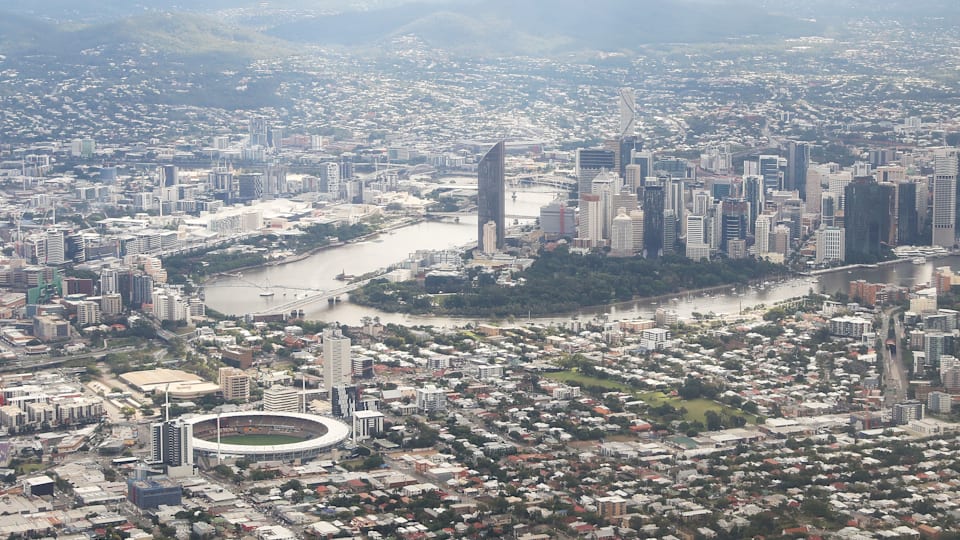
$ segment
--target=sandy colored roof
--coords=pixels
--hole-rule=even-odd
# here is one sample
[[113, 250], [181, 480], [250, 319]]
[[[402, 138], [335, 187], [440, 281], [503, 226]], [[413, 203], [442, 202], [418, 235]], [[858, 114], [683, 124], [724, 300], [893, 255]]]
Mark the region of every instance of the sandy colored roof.
[[179, 370], [161, 368], [156, 369], [130, 372], [120, 375], [120, 379], [127, 383], [144, 391], [150, 391], [162, 386], [172, 383], [192, 381], [203, 381], [202, 377], [194, 374]]

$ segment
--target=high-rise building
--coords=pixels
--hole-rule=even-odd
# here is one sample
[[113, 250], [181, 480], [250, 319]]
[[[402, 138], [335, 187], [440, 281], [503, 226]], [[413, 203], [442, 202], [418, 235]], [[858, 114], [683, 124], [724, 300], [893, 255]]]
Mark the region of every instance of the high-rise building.
[[685, 254], [687, 258], [697, 261], [705, 258], [709, 260], [710, 252], [710, 247], [707, 241], [706, 216], [702, 215], [688, 215], [686, 218], [686, 228], [687, 234], [686, 239]]
[[331, 392], [331, 414], [336, 418], [349, 418], [353, 416], [357, 408], [359, 393], [356, 385], [339, 385], [334, 387]]
[[609, 240], [611, 236], [610, 230], [616, 210], [614, 206], [614, 196], [619, 193], [619, 177], [613, 172], [607, 171], [596, 175], [591, 183], [591, 194], [599, 196], [599, 205], [600, 219], [602, 226], [601, 240]]
[[233, 367], [227, 366], [219, 368], [219, 383], [222, 395], [227, 401], [238, 401], [245, 402], [249, 401], [250, 393], [250, 378], [243, 370]]
[[678, 223], [673, 209], [667, 208], [663, 212], [663, 224], [662, 253], [665, 255], [671, 255], [675, 253], [678, 236]]
[[620, 178], [625, 178], [626, 172], [626, 167], [631, 164], [631, 157], [634, 152], [642, 149], [642, 143], [637, 136], [621, 136], [618, 142], [616, 160], [618, 168], [616, 172]]
[[578, 238], [582, 244], [589, 248], [598, 247], [603, 245], [603, 213], [601, 207], [601, 199], [599, 195], [593, 194], [582, 194], [580, 200], [580, 210], [578, 230]]
[[321, 163], [319, 170], [319, 190], [330, 195], [334, 199], [339, 199], [342, 190], [342, 186], [340, 172], [340, 168], [338, 164], [334, 162]]
[[755, 224], [755, 248], [757, 255], [762, 257], [770, 252], [770, 236], [772, 225], [772, 217], [768, 214], [762, 214], [757, 217]]
[[782, 183], [782, 175], [780, 167], [780, 157], [775, 155], [760, 155], [758, 159], [758, 167], [759, 175], [763, 177], [764, 186], [766, 191], [775, 191], [781, 189]]
[[264, 411], [277, 412], [300, 412], [300, 395], [296, 388], [289, 386], [275, 384], [264, 390], [263, 395], [263, 399]]
[[620, 208], [617, 215], [613, 220], [611, 231], [611, 255], [616, 256], [625, 257], [633, 255], [633, 233], [632, 229], [633, 225], [631, 219], [624, 209]]
[[881, 259], [881, 245], [887, 243], [891, 218], [889, 210], [892, 204], [893, 190], [890, 185], [879, 184], [869, 176], [856, 179], [846, 187], [845, 236], [845, 263], [871, 263]]
[[801, 199], [805, 201], [807, 192], [806, 187], [807, 175], [807, 171], [809, 163], [809, 148], [808, 144], [803, 142], [789, 141], [787, 144], [788, 151], [787, 166], [786, 173], [784, 177], [784, 189], [789, 190], [797, 190]]
[[323, 342], [324, 386], [328, 393], [337, 385], [348, 385], [352, 383], [351, 340], [343, 335], [339, 328], [328, 328], [323, 331], [322, 338]]
[[644, 214], [642, 210], [634, 210], [629, 213], [631, 221], [632, 239], [632, 250], [634, 254], [639, 254], [643, 252], [644, 226]]
[[896, 188], [896, 241], [897, 245], [915, 245], [919, 244], [919, 218], [916, 201], [917, 195], [917, 184], [910, 182], [900, 182], [895, 184]]
[[152, 462], [161, 463], [169, 467], [178, 467], [193, 464], [192, 424], [177, 420], [168, 421], [151, 424], [151, 452]]
[[933, 245], [951, 248], [956, 244], [957, 216], [957, 187], [958, 159], [956, 153], [945, 152], [936, 156], [934, 160], [932, 230], [932, 241]]
[[617, 171], [618, 169], [615, 159], [615, 152], [605, 149], [581, 149], [577, 149], [576, 160], [576, 171], [578, 182], [578, 191], [580, 195], [587, 193], [591, 193], [592, 187], [592, 182], [595, 176], [603, 170], [612, 171]]
[[720, 249], [728, 253], [728, 244], [730, 240], [738, 239], [742, 240], [746, 238], [748, 213], [749, 215], [748, 203], [743, 199], [737, 199], [727, 198], [722, 201], [721, 230], [721, 236]]
[[[620, 88], [618, 92], [619, 100], [619, 135], [621, 139], [633, 137], [636, 129], [636, 110], [635, 94], [633, 88]], [[629, 153], [627, 157], [629, 160]]]
[[822, 193], [821, 198], [820, 212], [821, 214], [821, 225], [825, 227], [830, 227], [835, 225], [836, 203], [834, 196], [830, 193]]
[[478, 248], [482, 250], [484, 246], [484, 225], [492, 220], [496, 225], [496, 249], [501, 251], [504, 247], [505, 229], [506, 224], [504, 195], [505, 187], [505, 143], [501, 141], [496, 144], [483, 156], [478, 165]]
[[649, 258], [657, 258], [661, 255], [663, 250], [664, 218], [665, 200], [663, 187], [659, 185], [647, 185], [644, 190], [643, 210], [644, 214], [644, 248], [645, 256]]
[[826, 263], [844, 260], [845, 252], [845, 232], [842, 228], [831, 226], [819, 228], [816, 232], [816, 263]]
[[172, 165], [164, 165], [159, 168], [159, 185], [162, 187], [168, 187], [178, 185], [178, 170], [176, 166]]
[[744, 199], [747, 201], [749, 210], [748, 221], [749, 232], [754, 233], [754, 226], [757, 218], [762, 211], [765, 201], [765, 192], [763, 180], [762, 176], [750, 175], [744, 178], [743, 183]]
[[416, 388], [416, 399], [417, 409], [424, 412], [441, 411], [445, 410], [446, 406], [446, 396], [447, 392], [444, 388], [439, 388], [434, 385], [427, 385], [425, 388]]

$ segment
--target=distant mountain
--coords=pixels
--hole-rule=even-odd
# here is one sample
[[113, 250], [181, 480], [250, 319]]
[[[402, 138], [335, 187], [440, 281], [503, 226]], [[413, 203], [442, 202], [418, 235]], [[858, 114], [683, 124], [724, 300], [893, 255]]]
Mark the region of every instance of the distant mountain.
[[766, 37], [790, 37], [815, 33], [819, 28], [819, 24], [800, 17], [759, 8], [755, 2], [718, 2], [687, 0], [656, 2], [638, 2], [634, 0], [554, 0], [547, 2], [504, 0], [406, 4], [400, 7], [309, 18], [278, 25], [268, 30], [269, 34], [286, 40], [327, 44], [359, 45], [388, 39], [396, 35], [415, 34], [433, 46], [462, 52], [485, 53], [556, 53], [587, 49], [628, 50], [643, 44], [685, 42], [709, 42], [747, 35]]
[[135, 49], [143, 49], [184, 57], [222, 54], [226, 57], [245, 59], [280, 55], [290, 51], [289, 46], [280, 40], [246, 29], [228, 26], [213, 18], [197, 15], [158, 13], [125, 18], [115, 21], [88, 25], [54, 24], [13, 14], [0, 13], [0, 54], [31, 54], [67, 58], [73, 58], [84, 50], [97, 49], [107, 52]]

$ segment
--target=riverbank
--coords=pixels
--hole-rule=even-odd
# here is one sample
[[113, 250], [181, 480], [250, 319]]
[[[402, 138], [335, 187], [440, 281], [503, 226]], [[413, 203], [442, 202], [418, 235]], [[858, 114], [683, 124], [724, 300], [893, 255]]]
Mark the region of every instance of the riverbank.
[[228, 271], [215, 273], [205, 277], [204, 284], [214, 281], [219, 278], [236, 277], [243, 272], [291, 264], [303, 261], [321, 252], [373, 239], [382, 234], [413, 225], [425, 221], [422, 217], [417, 218], [405, 217], [395, 222], [366, 234], [347, 241], [338, 241], [312, 247], [301, 253], [290, 255], [281, 259], [267, 261], [261, 264], [244, 266]]

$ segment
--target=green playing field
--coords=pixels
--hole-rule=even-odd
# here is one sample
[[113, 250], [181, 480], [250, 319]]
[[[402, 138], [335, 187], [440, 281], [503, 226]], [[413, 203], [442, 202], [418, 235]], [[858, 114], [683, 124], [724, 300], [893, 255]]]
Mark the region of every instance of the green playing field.
[[[260, 435], [252, 434], [250, 435], [235, 435], [225, 436], [220, 439], [223, 444], [230, 444], [256, 446], [281, 445], [299, 442], [306, 440], [305, 438], [287, 435]], [[215, 436], [212, 441], [216, 441]]]

